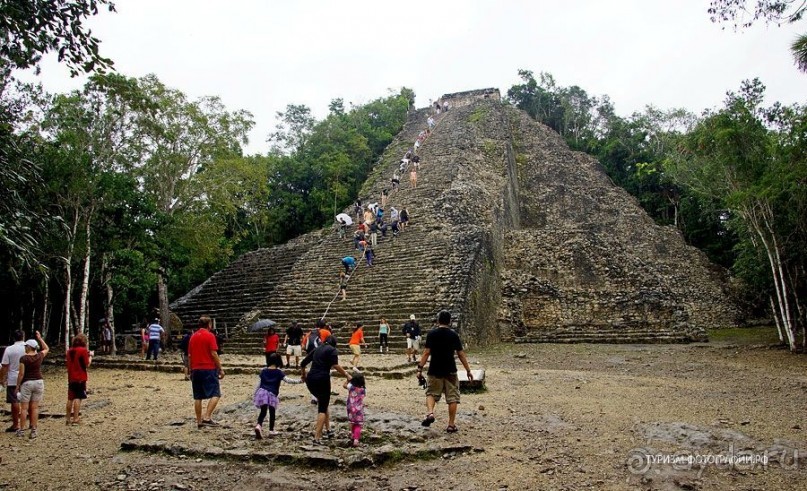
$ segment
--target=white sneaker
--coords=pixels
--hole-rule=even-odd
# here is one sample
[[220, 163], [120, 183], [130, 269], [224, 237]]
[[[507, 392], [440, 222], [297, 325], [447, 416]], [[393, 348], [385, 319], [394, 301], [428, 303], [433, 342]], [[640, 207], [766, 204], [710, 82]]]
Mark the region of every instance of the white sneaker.
[[263, 438], [262, 431], [262, 426], [259, 424], [255, 426], [254, 430], [256, 438], [257, 439], [261, 439]]

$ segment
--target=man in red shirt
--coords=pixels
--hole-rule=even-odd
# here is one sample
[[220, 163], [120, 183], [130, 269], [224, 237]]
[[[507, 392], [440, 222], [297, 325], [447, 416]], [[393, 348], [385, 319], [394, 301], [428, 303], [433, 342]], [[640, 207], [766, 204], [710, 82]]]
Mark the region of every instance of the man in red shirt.
[[[191, 337], [188, 344], [188, 354], [193, 392], [197, 429], [206, 426], [219, 426], [212, 419], [212, 414], [221, 396], [219, 380], [224, 378], [224, 373], [217, 353], [218, 347], [216, 338], [212, 331], [213, 327], [212, 319], [207, 316], [201, 316], [198, 323], [199, 328]], [[203, 399], [209, 399], [204, 418], [202, 416], [202, 403]]]

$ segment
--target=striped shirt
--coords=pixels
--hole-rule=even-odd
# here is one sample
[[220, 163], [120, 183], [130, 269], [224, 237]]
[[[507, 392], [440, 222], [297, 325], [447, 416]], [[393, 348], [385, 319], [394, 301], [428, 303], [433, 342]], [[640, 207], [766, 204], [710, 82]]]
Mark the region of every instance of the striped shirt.
[[148, 330], [149, 340], [161, 340], [161, 335], [165, 330], [158, 324], [150, 324]]

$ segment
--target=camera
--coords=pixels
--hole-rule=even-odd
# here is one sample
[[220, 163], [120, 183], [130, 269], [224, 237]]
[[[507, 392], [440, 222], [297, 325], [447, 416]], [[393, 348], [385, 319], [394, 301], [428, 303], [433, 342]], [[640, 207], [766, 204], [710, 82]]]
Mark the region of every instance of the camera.
[[428, 388], [427, 387], [427, 383], [426, 379], [422, 374], [418, 374], [417, 377], [419, 386], [424, 389]]

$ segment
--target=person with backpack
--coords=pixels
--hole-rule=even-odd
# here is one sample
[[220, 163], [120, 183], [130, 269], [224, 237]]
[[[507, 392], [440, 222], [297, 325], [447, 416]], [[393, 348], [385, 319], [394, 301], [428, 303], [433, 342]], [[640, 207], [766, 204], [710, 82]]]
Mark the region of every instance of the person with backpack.
[[[355, 231], [353, 238], [354, 248], [358, 250], [358, 245], [360, 242], [365, 240], [365, 235], [364, 231], [360, 228]], [[363, 222], [361, 225], [364, 226]]]
[[283, 343], [286, 348], [286, 365], [290, 367], [290, 361], [292, 354], [295, 358], [295, 367], [299, 366], [300, 359], [302, 356], [302, 346], [303, 330], [296, 321], [286, 330], [286, 334]]
[[321, 335], [320, 330], [324, 328], [325, 324], [324, 321], [321, 319], [316, 322], [315, 327], [312, 328], [307, 336], [305, 348], [306, 352], [309, 353], [318, 347], [321, 343]]
[[407, 344], [406, 352], [407, 356], [407, 362], [416, 362], [417, 354], [419, 350], [419, 343], [421, 334], [421, 330], [414, 314], [411, 314], [409, 320], [403, 325], [402, 333], [406, 336]]

